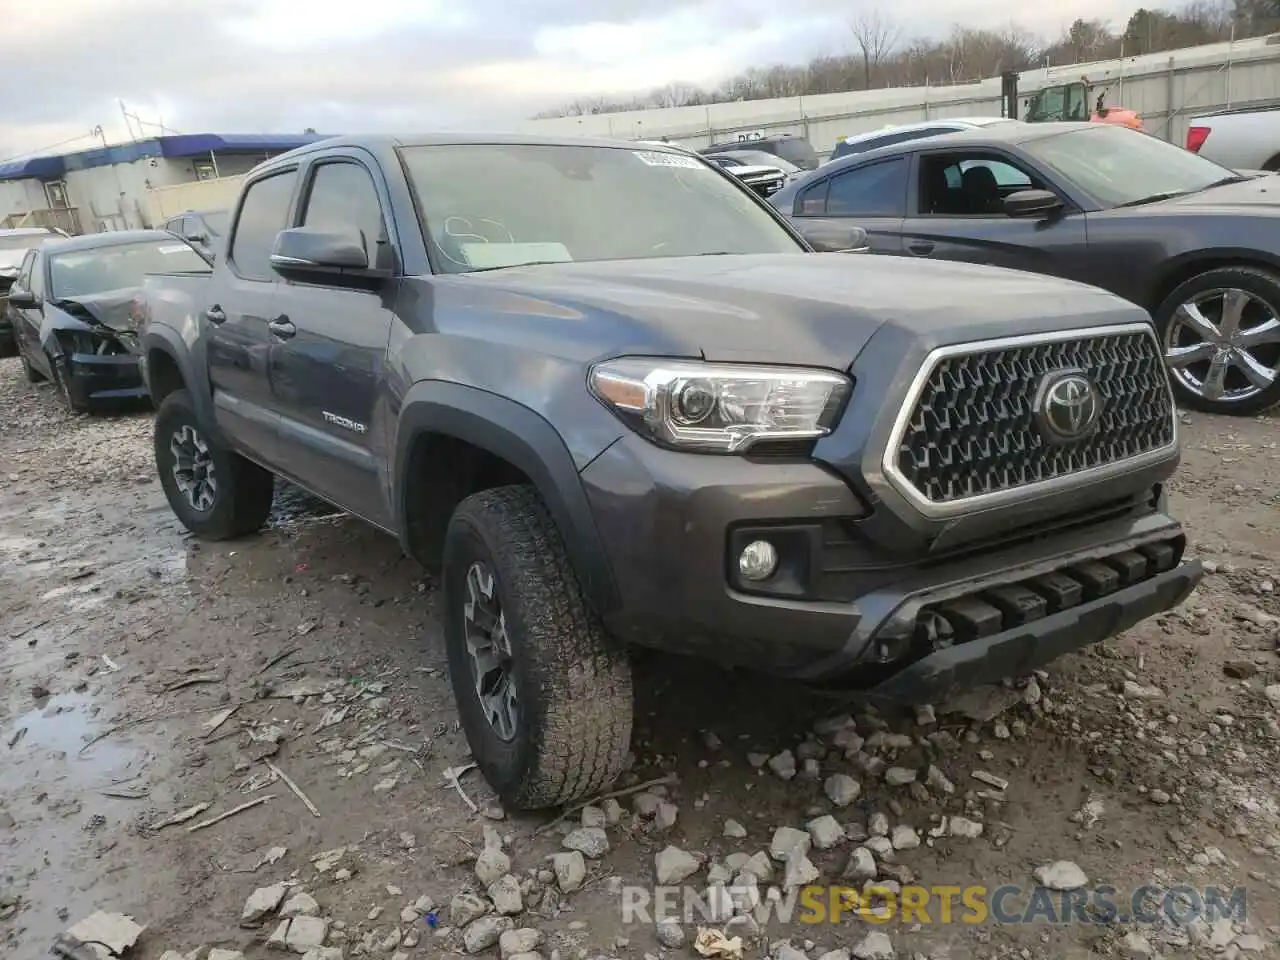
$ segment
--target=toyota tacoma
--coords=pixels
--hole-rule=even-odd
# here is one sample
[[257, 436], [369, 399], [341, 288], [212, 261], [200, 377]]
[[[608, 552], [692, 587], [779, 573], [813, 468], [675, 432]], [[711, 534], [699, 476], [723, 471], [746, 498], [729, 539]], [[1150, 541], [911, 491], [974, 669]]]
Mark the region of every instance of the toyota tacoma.
[[[1076, 282], [972, 265], [843, 255], [833, 224], [793, 228], [725, 170], [677, 148], [587, 139], [441, 137], [327, 140], [269, 160], [247, 176], [213, 274], [149, 276], [139, 304], [144, 375], [157, 408], [154, 448], [160, 478], [175, 515], [196, 535], [216, 540], [252, 534], [266, 519], [278, 475], [399, 538], [404, 550], [440, 577], [444, 644], [463, 728], [481, 770], [506, 803], [527, 809], [559, 804], [602, 790], [623, 768], [633, 722], [630, 647], [663, 648], [824, 684], [850, 684], [885, 702], [919, 702], [1037, 667], [1181, 603], [1202, 577], [1163, 491], [1178, 461], [1177, 412], [1148, 314], [1114, 295]], [[861, 231], [845, 229], [845, 249], [862, 246]]]

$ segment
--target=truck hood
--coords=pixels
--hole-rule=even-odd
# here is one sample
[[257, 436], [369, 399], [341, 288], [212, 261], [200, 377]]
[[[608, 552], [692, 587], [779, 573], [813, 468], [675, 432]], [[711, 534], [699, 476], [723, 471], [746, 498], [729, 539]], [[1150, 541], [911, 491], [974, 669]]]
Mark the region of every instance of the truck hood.
[[886, 325], [900, 327], [914, 340], [957, 342], [1075, 326], [1131, 321], [1147, 316], [1139, 308], [1105, 291], [1069, 281], [1002, 268], [885, 256], [798, 253], [774, 255], [735, 255], [538, 265], [456, 276], [447, 296], [474, 318], [476, 310], [507, 320], [513, 339], [547, 334], [547, 325], [564, 325], [554, 341], [567, 343], [565, 350], [587, 358], [628, 353], [703, 357], [713, 361], [770, 361], [846, 369], [875, 333]]

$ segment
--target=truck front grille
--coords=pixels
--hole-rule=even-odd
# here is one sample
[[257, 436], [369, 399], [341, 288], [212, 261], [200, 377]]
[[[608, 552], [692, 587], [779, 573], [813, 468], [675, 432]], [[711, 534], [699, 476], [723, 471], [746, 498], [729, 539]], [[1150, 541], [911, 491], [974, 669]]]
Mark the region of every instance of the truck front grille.
[[[1133, 461], [1168, 454], [1176, 442], [1175, 410], [1158, 342], [1148, 324], [1133, 325], [1023, 337], [938, 349], [929, 356], [906, 401], [907, 415], [898, 421], [885, 459], [886, 472], [903, 493], [925, 507], [967, 507], [1090, 471], [1131, 467]], [[1075, 371], [1091, 381], [1100, 405], [1095, 429], [1071, 443], [1050, 437], [1038, 417], [1046, 378]]]

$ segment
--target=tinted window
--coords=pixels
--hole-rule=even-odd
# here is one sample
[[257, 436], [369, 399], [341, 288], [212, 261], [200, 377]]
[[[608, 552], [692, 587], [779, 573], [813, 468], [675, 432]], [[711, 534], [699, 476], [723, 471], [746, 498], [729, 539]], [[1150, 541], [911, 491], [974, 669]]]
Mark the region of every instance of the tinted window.
[[356, 228], [361, 231], [370, 263], [374, 261], [379, 240], [385, 239], [385, 226], [378, 196], [372, 179], [367, 170], [358, 164], [346, 162], [330, 162], [318, 166], [315, 170], [303, 220], [305, 226], [331, 230]]
[[829, 216], [904, 216], [907, 179], [907, 161], [901, 157], [837, 174], [830, 179], [823, 213]]
[[961, 216], [987, 216], [1003, 214], [1002, 198], [1019, 190], [1030, 188], [1044, 189], [1045, 185], [1012, 163], [990, 155], [927, 154], [920, 157], [919, 171], [918, 212], [922, 214]]
[[298, 175], [295, 169], [259, 180], [250, 185], [243, 199], [229, 255], [239, 275], [247, 279], [266, 281], [275, 280], [275, 275], [269, 264], [269, 259], [277, 234], [287, 226], [293, 189]]

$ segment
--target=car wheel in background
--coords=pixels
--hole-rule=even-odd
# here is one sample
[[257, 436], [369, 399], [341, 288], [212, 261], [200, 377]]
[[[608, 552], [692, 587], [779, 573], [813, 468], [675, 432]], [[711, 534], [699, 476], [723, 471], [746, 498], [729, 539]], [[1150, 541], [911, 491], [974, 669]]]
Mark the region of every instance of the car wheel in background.
[[1241, 266], [1208, 270], [1180, 284], [1154, 312], [1175, 394], [1181, 405], [1205, 412], [1242, 416], [1260, 413], [1280, 403], [1280, 277], [1264, 269]]
[[265, 522], [271, 508], [274, 492], [274, 476], [258, 465], [223, 447], [206, 434], [196, 415], [189, 393], [178, 389], [165, 397], [156, 414], [154, 429], [154, 453], [161, 484], [172, 510], [183, 525], [194, 534], [209, 540], [228, 539], [253, 533]]
[[631, 667], [627, 651], [606, 633], [600, 619], [584, 598], [558, 530], [536, 490], [526, 486], [508, 486], [483, 491], [466, 498], [453, 513], [446, 535], [443, 568], [443, 617], [450, 676], [464, 730], [478, 767], [506, 805], [520, 809], [536, 809], [567, 803], [603, 790], [622, 772], [630, 743], [633, 713]]

